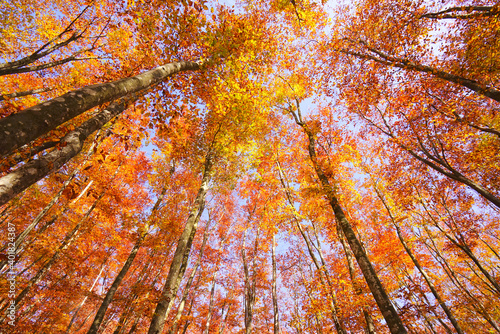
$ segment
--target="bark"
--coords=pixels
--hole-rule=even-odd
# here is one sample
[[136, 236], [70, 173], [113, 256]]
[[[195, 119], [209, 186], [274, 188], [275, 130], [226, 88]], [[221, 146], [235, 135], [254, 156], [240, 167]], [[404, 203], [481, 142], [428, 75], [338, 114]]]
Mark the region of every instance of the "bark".
[[464, 333], [460, 326], [458, 322], [442, 298], [435, 287], [430, 278], [420, 264], [418, 260], [415, 256], [406, 242], [402, 234], [401, 229], [392, 213], [392, 211], [387, 202], [377, 187], [376, 182], [372, 179], [375, 191], [377, 195], [382, 202], [387, 212], [392, 223], [396, 230], [398, 238], [411, 260], [426, 282], [433, 295], [436, 299], [455, 329], [457, 333], [462, 334]]
[[[168, 334], [173, 334], [177, 332], [178, 322], [183, 312], [190, 290], [192, 284], [195, 276], [201, 264], [202, 256], [203, 258], [204, 249], [210, 235], [212, 228], [209, 228], [209, 225], [207, 223], [203, 237], [203, 239], [198, 258], [190, 275], [186, 284], [181, 301], [179, 305], [177, 313], [172, 325], [169, 330]], [[198, 282], [195, 286], [196, 290], [199, 279]], [[215, 224], [213, 228], [216, 226]]]
[[[132, 293], [132, 298], [127, 298], [129, 299], [128, 308], [125, 313], [121, 315], [120, 320], [113, 334], [122, 334], [125, 330], [128, 325], [131, 315], [133, 319], [132, 323], [131, 330], [136, 327], [139, 320], [144, 311], [144, 308], [134, 309], [135, 300], [137, 300], [140, 296], [144, 300], [148, 300], [151, 290], [148, 290], [146, 294], [143, 296], [136, 293]], [[162, 269], [167, 260], [170, 253], [171, 246], [173, 245], [173, 242], [166, 248], [170, 250], [165, 256], [161, 264], [157, 266], [154, 262], [150, 266], [158, 270], [158, 272], [151, 283], [144, 282], [144, 284], [154, 287], [158, 281], [161, 277]], [[143, 275], [143, 279], [138, 279], [134, 284], [132, 291], [136, 291], [143, 282], [144, 278]], [[149, 266], [145, 266], [143, 272], [146, 273]], [[156, 253], [156, 250], [151, 253]]]
[[[208, 334], [209, 332], [210, 325], [213, 315], [214, 300], [216, 283], [220, 262], [220, 257], [216, 264], [212, 279], [212, 285], [210, 295], [209, 308], [204, 330], [202, 334]], [[219, 245], [219, 247], [217, 252], [218, 254], [221, 250], [225, 242], [225, 238], [224, 236]]]
[[52, 267], [62, 254], [73, 242], [78, 237], [81, 232], [81, 228], [92, 212], [95, 208], [98, 202], [103, 197], [105, 192], [102, 192], [100, 196], [96, 199], [92, 205], [87, 211], [85, 215], [69, 233], [65, 237], [62, 243], [58, 248], [51, 258], [37, 273], [28, 283], [26, 287], [22, 291], [15, 299], [15, 304], [19, 306], [21, 302], [31, 289], [34, 285], [38, 284], [45, 275]]
[[[92, 179], [87, 185], [73, 201], [65, 205], [63, 210], [61, 212], [54, 215], [47, 221], [38, 228], [35, 232], [33, 237], [29, 240], [25, 246], [26, 249], [30, 247], [37, 240], [38, 236], [42, 235], [48, 228], [56, 222], [59, 217], [64, 217], [65, 213], [83, 196], [88, 189], [93, 183]], [[23, 250], [23, 248], [19, 248], [16, 253], [21, 253]]]
[[[182, 334], [184, 334], [186, 333], [188, 328], [191, 323], [190, 321], [186, 321], [183, 328]], [[187, 315], [189, 316], [191, 314], [194, 304], [195, 299], [193, 298], [191, 301], [191, 302]]]
[[253, 256], [252, 265], [252, 274], [250, 274], [246, 253], [246, 237], [247, 229], [245, 229], [243, 240], [243, 244], [241, 252], [244, 272], [244, 317], [245, 333], [250, 334], [252, 330], [253, 312], [255, 304], [256, 290], [256, 264], [257, 252], [259, 240], [259, 234], [260, 230], [257, 228], [257, 233], [254, 244]]
[[[314, 298], [311, 294], [311, 290], [308, 286], [305, 276], [302, 269], [301, 265], [297, 266], [301, 276], [304, 287], [310, 303], [312, 305], [314, 305]], [[318, 311], [314, 312], [314, 316], [316, 325], [317, 331], [319, 334], [323, 334], [323, 329], [322, 331], [323, 326], [321, 321], [318, 316]]]
[[[196, 265], [191, 274], [185, 287], [181, 301], [179, 304], [176, 315], [174, 318], [173, 322], [168, 332], [168, 334], [172, 334], [176, 333], [179, 325], [179, 321], [181, 317], [185, 307], [189, 294], [191, 291], [191, 286], [193, 282], [195, 276], [199, 268], [199, 264], [197, 265]], [[193, 290], [196, 291], [200, 280], [198, 279], [197, 283], [195, 285]], [[193, 302], [194, 300], [194, 295], [192, 301]]]
[[[431, 321], [427, 315], [430, 304], [425, 307], [423, 307], [418, 297], [415, 292], [412, 288], [408, 286], [407, 282], [399, 276], [399, 271], [395, 269], [392, 263], [390, 266], [398, 282], [400, 289], [403, 290], [409, 291], [409, 296], [408, 300], [414, 309], [417, 313], [424, 321], [427, 327], [431, 329], [431, 332], [435, 333], [433, 326]], [[416, 332], [419, 327], [412, 323], [413, 331]], [[411, 277], [410, 278], [411, 281]]]
[[[181, 317], [185, 307], [185, 305], [187, 301], [188, 293], [186, 293], [184, 299], [184, 295], [180, 304], [172, 326], [169, 331], [168, 334], [176, 334], [179, 326], [179, 321]], [[190, 314], [193, 306], [195, 302], [195, 297], [194, 294], [190, 301], [190, 303], [188, 309], [188, 315]], [[198, 282], [195, 284], [194, 291], [195, 292], [199, 283], [199, 279]], [[186, 328], [182, 331], [184, 332], [188, 329]], [[188, 320], [185, 325], [190, 322]]]
[[58, 126], [92, 108], [118, 99], [132, 93], [135, 93], [148, 88], [162, 81], [169, 76], [182, 71], [200, 69], [199, 64], [194, 62], [176, 62], [164, 65], [133, 77], [126, 78], [112, 82], [87, 86], [67, 93], [61, 96], [11, 115], [0, 120], [0, 141], [2, 145], [0, 149], [0, 156], [4, 156], [12, 152], [16, 149], [46, 134]]
[[[424, 201], [419, 200], [428, 216], [433, 223], [435, 227], [439, 229], [443, 234], [451, 243], [464, 252], [466, 256], [470, 258], [477, 267], [483, 274], [486, 279], [491, 283], [493, 289], [495, 289], [494, 293], [500, 294], [500, 285], [496, 280], [484, 267], [475, 255], [472, 250], [468, 245], [460, 230], [458, 225], [455, 222], [453, 216], [449, 210], [445, 202], [442, 203], [450, 218], [453, 224], [445, 223], [449, 227], [453, 234], [453, 236], [446, 232], [440, 225], [436, 218], [432, 215]], [[441, 219], [444, 217], [440, 217]]]
[[277, 279], [276, 258], [275, 254], [276, 250], [276, 238], [273, 234], [272, 245], [272, 288], [273, 310], [273, 333], [278, 334], [280, 333], [279, 310], [278, 306], [277, 287]]
[[94, 132], [100, 129], [108, 122], [125, 110], [128, 104], [126, 101], [120, 101], [110, 105], [109, 107], [103, 110], [66, 135], [61, 140], [60, 149], [56, 149], [37, 159], [33, 160], [4, 176], [0, 178], [0, 205], [5, 203], [24, 190], [44, 177], [57, 170], [79, 153], [82, 149], [86, 139]]
[[204, 171], [201, 184], [193, 206], [183, 231], [179, 239], [177, 246], [164, 287], [163, 291], [154, 313], [148, 332], [150, 334], [160, 334], [163, 330], [168, 310], [170, 308], [172, 300], [177, 293], [177, 289], [179, 281], [179, 276], [181, 272], [181, 267], [184, 259], [188, 257], [192, 240], [191, 236], [196, 232], [199, 219], [204, 208], [206, 195], [210, 178], [212, 162], [210, 152], [206, 158]]
[[[40, 282], [41, 280], [59, 258], [64, 251], [68, 248], [79, 235], [81, 233], [81, 229], [84, 224], [101, 199], [103, 198], [106, 193], [109, 186], [112, 182], [116, 176], [121, 166], [121, 164], [115, 171], [108, 185], [108, 187], [103, 190], [93, 203], [90, 208], [86, 211], [85, 215], [81, 218], [77, 224], [71, 231], [67, 233], [63, 241], [56, 251], [52, 256], [50, 260], [46, 263], [42, 267], [33, 278], [31, 278], [27, 285], [15, 299], [15, 305], [18, 307], [24, 299], [25, 296], [30, 292], [31, 288]], [[4, 306], [1, 311], [3, 311], [6, 306]]]
[[[126, 261], [117, 276], [114, 280], [98, 310], [90, 328], [87, 333], [90, 334], [97, 334], [98, 332], [107, 310], [112, 301], [115, 294], [122, 281], [130, 268], [143, 242], [147, 235], [147, 232], [145, 232], [140, 235]], [[152, 222], [166, 193], [167, 188], [168, 187], [164, 186], [151, 212], [146, 229], [147, 230]]]
[[[180, 269], [175, 280], [172, 291], [173, 291], [173, 297], [168, 306], [165, 315], [165, 319], [170, 313], [171, 309], [173, 305], [173, 300], [177, 297], [177, 293], [179, 290], [180, 285], [184, 276], [189, 260], [190, 251], [197, 229], [193, 228], [190, 235], [189, 235], [185, 253], [181, 264]], [[196, 218], [196, 220], [198, 223], [204, 210], [204, 203], [199, 210], [198, 215]]]
[[315, 147], [315, 136], [301, 118], [299, 101], [296, 100], [298, 116], [291, 112], [298, 125], [302, 127], [308, 138], [308, 148], [309, 156], [321, 185], [323, 191], [334, 213], [335, 217], [345, 236], [362, 272], [366, 282], [392, 334], [397, 334], [407, 333], [402, 321], [387, 294], [361, 243], [358, 239], [351, 224], [347, 218], [340, 204], [333, 188], [330, 184], [328, 179], [321, 167], [317, 158]]
[[[222, 322], [220, 327], [219, 334], [224, 334], [225, 329], [226, 325], [229, 315], [229, 313], [231, 309], [231, 305], [229, 304], [227, 309], [225, 317], [222, 318]], [[233, 290], [229, 290], [231, 291], [226, 294], [226, 299], [228, 299], [232, 297], [232, 294]], [[221, 314], [221, 318], [223, 315], [224, 314]]]

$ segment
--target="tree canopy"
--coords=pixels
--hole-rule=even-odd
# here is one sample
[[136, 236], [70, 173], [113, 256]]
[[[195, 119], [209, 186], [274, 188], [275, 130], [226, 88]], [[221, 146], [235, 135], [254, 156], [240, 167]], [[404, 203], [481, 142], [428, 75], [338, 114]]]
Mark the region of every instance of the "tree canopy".
[[339, 333], [500, 333], [500, 3], [489, 1], [358, 0], [354, 2], [302, 0], [248, 0], [219, 2], [210, 0], [48, 1], [0, 0], [0, 333], [220, 333]]

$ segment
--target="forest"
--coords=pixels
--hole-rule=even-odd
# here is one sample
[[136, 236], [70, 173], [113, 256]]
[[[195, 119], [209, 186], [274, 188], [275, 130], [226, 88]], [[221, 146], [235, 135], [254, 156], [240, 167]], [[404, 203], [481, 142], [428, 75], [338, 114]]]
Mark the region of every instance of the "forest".
[[500, 333], [500, 2], [484, 0], [217, 0], [0, 0], [0, 333], [213, 334]]

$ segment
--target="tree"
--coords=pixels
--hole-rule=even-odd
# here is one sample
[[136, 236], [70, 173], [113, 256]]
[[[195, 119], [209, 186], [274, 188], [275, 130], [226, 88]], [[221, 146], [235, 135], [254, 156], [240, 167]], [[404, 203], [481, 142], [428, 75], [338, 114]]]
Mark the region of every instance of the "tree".
[[500, 332], [500, 237], [499, 117], [498, 4], [493, 2], [449, 1], [432, 4], [418, 0], [361, 0], [351, 3], [302, 0], [286, 1], [240, 0], [233, 7], [208, 0], [172, 1], [13, 1], [0, 3], [0, 153], [0, 292], [0, 332], [109, 333], [350, 333], [439, 333]]

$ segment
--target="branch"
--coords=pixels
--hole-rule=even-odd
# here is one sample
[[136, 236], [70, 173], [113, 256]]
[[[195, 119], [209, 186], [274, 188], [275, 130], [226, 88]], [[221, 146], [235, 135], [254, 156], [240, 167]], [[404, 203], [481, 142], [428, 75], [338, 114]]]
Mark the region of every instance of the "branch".
[[17, 73], [24, 73], [22, 72], [15, 72], [15, 69], [18, 69], [30, 64], [63, 47], [81, 38], [83, 34], [88, 28], [91, 23], [81, 32], [75, 32], [68, 38], [64, 41], [57, 43], [51, 47], [48, 47], [52, 44], [57, 40], [62, 38], [64, 35], [72, 30], [75, 23], [87, 10], [93, 4], [93, 0], [89, 5], [84, 8], [72, 22], [57, 36], [43, 45], [43, 46], [30, 55], [15, 61], [5, 63], [0, 65], [0, 75], [3, 75]]
[[[496, 16], [500, 14], [498, 6], [463, 6], [459, 7], [452, 7], [445, 10], [434, 13], [428, 13], [421, 16], [419, 18], [440, 19], [467, 19], [479, 17], [483, 17]], [[460, 14], [464, 12], [468, 14]]]
[[28, 96], [37, 94], [47, 92], [52, 90], [52, 88], [41, 88], [39, 89], [34, 89], [26, 91], [4, 94], [0, 95], [0, 101], [6, 100], [14, 98]]
[[439, 78], [465, 87], [477, 93], [490, 98], [500, 103], [500, 91], [492, 87], [480, 83], [474, 80], [465, 78], [439, 69], [429, 66], [413, 62], [407, 59], [397, 57], [388, 55], [374, 48], [369, 46], [363, 41], [359, 41], [359, 43], [365, 46], [370, 51], [377, 55], [373, 55], [345, 49], [337, 49], [336, 51], [344, 54], [353, 56], [360, 59], [371, 60], [384, 65], [397, 67], [403, 69], [430, 74]]

